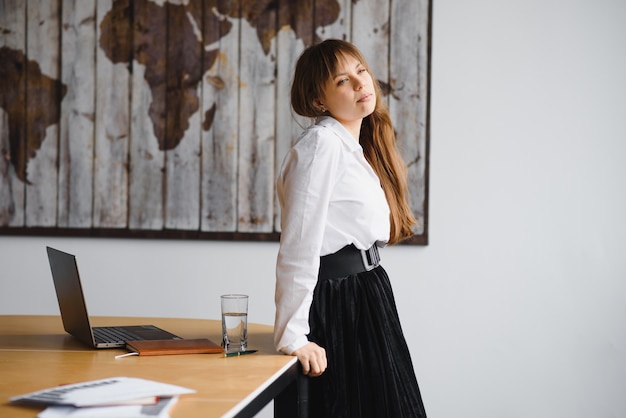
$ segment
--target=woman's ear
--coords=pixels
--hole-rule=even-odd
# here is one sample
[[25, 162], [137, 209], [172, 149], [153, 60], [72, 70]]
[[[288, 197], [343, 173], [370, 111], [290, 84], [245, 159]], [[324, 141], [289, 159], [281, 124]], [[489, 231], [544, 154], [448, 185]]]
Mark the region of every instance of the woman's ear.
[[322, 113], [325, 113], [327, 109], [326, 108], [320, 101], [319, 99], [314, 99], [313, 104], [314, 108]]

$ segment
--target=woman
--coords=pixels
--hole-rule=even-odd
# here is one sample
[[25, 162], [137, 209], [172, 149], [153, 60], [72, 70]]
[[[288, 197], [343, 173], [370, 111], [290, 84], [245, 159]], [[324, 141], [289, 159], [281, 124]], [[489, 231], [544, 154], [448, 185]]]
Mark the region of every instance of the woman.
[[361, 53], [350, 43], [339, 40], [328, 40], [306, 49], [297, 61], [291, 93], [291, 103], [295, 113], [316, 119], [315, 124], [305, 130], [285, 158], [276, 184], [281, 210], [281, 239], [277, 262], [275, 342], [277, 350], [297, 357], [305, 374], [311, 377], [309, 399], [310, 415], [316, 417], [426, 417], [408, 349], [400, 325], [388, 276], [379, 264], [378, 247], [396, 243], [412, 235], [411, 227], [416, 223], [407, 202], [406, 167], [396, 148], [393, 128], [378, 85]]

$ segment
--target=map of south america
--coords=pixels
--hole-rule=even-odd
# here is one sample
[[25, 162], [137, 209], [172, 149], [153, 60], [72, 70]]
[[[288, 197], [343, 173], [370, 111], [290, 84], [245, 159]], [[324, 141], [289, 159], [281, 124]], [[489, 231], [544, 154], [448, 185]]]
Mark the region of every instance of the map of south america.
[[16, 175], [23, 182], [28, 183], [27, 174], [27, 161], [33, 159], [45, 138], [47, 128], [52, 125], [58, 123], [60, 116], [59, 102], [66, 95], [67, 87], [58, 80], [49, 77], [42, 73], [40, 66], [36, 61], [28, 60], [23, 52], [6, 47], [0, 47], [0, 108], [4, 109], [8, 116], [9, 146], [8, 150], [3, 149], [1, 157], [9, 161], [15, 169]]

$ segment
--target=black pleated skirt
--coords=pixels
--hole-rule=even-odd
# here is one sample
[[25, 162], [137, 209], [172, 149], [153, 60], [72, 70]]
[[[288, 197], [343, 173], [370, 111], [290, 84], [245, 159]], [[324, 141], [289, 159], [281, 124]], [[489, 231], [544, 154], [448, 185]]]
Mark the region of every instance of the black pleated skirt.
[[426, 417], [422, 400], [408, 348], [400, 324], [390, 281], [384, 269], [380, 265], [373, 270], [335, 279], [320, 279], [315, 289], [309, 318], [310, 330], [309, 340], [315, 342], [326, 350], [328, 362], [327, 370], [320, 376], [309, 379], [309, 416], [317, 418], [375, 418], [396, 417], [401, 418]]

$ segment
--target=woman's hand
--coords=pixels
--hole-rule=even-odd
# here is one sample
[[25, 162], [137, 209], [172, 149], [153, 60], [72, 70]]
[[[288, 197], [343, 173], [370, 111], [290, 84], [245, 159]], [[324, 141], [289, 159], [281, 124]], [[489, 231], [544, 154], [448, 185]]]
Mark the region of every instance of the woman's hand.
[[312, 377], [320, 376], [327, 368], [327, 361], [325, 349], [313, 342], [310, 342], [292, 353], [297, 356], [297, 357], [302, 366], [303, 374]]

